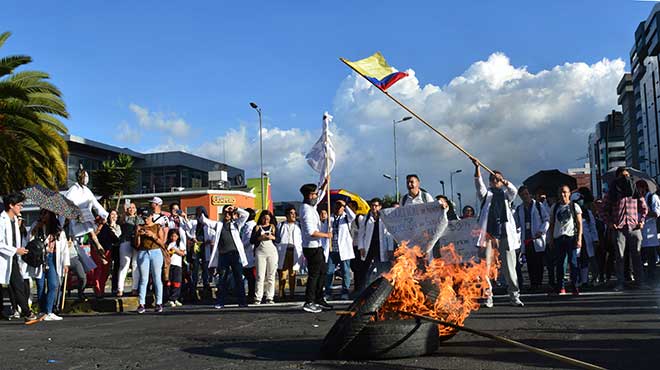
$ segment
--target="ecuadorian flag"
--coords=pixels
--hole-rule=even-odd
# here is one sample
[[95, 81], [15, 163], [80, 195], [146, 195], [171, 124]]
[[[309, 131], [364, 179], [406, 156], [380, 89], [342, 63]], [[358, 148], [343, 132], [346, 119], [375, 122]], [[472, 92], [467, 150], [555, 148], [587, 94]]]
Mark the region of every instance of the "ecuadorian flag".
[[352, 67], [367, 79], [382, 90], [385, 91], [395, 83], [409, 74], [395, 71], [394, 68], [388, 65], [385, 59], [379, 51], [367, 58], [353, 62], [343, 59], [345, 63], [346, 63]]

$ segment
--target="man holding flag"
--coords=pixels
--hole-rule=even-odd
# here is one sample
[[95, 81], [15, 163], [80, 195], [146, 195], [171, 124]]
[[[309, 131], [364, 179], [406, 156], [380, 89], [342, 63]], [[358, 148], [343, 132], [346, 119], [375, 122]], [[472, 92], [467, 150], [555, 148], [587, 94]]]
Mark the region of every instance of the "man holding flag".
[[[327, 265], [323, 248], [321, 243], [321, 239], [329, 239], [330, 244], [332, 239], [332, 229], [327, 232], [320, 232], [321, 223], [316, 207], [318, 200], [323, 198], [329, 188], [329, 174], [334, 166], [335, 158], [334, 148], [330, 140], [329, 124], [333, 117], [326, 112], [323, 117], [323, 133], [306, 157], [309, 164], [314, 170], [320, 173], [320, 186], [313, 184], [305, 184], [300, 189], [303, 199], [303, 204], [300, 210], [301, 226], [303, 245], [303, 253], [307, 261], [308, 275], [303, 310], [307, 312], [318, 313], [325, 309], [332, 309], [332, 306], [325, 301], [323, 291]], [[322, 194], [318, 193], [319, 188]]]

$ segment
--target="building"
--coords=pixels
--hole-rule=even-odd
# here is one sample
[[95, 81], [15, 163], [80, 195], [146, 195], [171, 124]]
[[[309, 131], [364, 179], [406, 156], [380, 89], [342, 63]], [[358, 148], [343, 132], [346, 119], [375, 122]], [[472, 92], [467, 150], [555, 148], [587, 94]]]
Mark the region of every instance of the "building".
[[640, 153], [638, 136], [643, 136], [643, 130], [638, 130], [637, 126], [635, 97], [631, 73], [625, 73], [617, 87], [618, 103], [622, 107], [623, 120], [624, 138], [626, 157], [626, 166], [640, 169], [640, 155], [643, 160], [645, 157], [644, 153]]
[[659, 83], [660, 73], [657, 56], [649, 56], [644, 60], [645, 72], [640, 81], [640, 89], [642, 96], [642, 118], [644, 130], [646, 146], [646, 154], [644, 170], [652, 177], [657, 180], [658, 178], [658, 161], [660, 157], [660, 121], [658, 115], [658, 103], [660, 91]]
[[607, 189], [607, 185], [603, 183], [602, 178], [608, 170], [626, 165], [625, 145], [624, 141], [623, 118], [622, 112], [613, 111], [602, 121], [597, 123], [595, 127], [595, 131], [589, 135], [589, 164], [591, 175], [591, 187], [592, 191], [596, 197], [601, 197]]
[[568, 168], [567, 173], [576, 179], [578, 188], [585, 187], [591, 189], [592, 186], [591, 181], [591, 169], [589, 163], [584, 163], [584, 167], [578, 168]]

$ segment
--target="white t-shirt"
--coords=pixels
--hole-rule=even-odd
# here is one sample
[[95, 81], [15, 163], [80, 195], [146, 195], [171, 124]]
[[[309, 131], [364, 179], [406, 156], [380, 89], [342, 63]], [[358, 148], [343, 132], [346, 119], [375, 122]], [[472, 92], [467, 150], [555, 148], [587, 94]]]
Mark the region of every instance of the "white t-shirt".
[[[171, 255], [171, 265], [176, 266], [182, 267], [183, 257], [175, 253]], [[184, 252], [185, 254], [186, 249], [185, 244], [181, 242], [180, 242], [178, 247], [177, 248], [177, 243], [173, 242], [170, 242], [168, 246], [167, 250], [170, 251], [178, 249]]]
[[[567, 236], [571, 237], [576, 236], [577, 232], [575, 228], [575, 222], [573, 219], [573, 214], [568, 206], [572, 203], [566, 204], [556, 203], [551, 210], [551, 217], [555, 214], [553, 238], [558, 238], [561, 236]], [[576, 203], [573, 202], [576, 216], [577, 215], [582, 213], [580, 206]], [[559, 207], [556, 211], [554, 210]]]

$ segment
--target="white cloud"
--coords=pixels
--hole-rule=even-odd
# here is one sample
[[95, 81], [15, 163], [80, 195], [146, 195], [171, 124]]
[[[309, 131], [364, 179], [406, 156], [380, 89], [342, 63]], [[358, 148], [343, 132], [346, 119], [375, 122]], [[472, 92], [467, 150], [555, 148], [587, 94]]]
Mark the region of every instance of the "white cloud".
[[174, 113], [167, 114], [162, 112], [151, 112], [146, 108], [133, 103], [129, 104], [129, 108], [137, 117], [139, 126], [144, 129], [154, 129], [171, 134], [179, 138], [187, 136], [190, 130], [190, 125], [183, 119], [179, 117]]
[[133, 129], [127, 122], [123, 121], [118, 125], [117, 130], [115, 137], [118, 140], [124, 142], [134, 143], [134, 144], [139, 142], [141, 137], [139, 130]]

